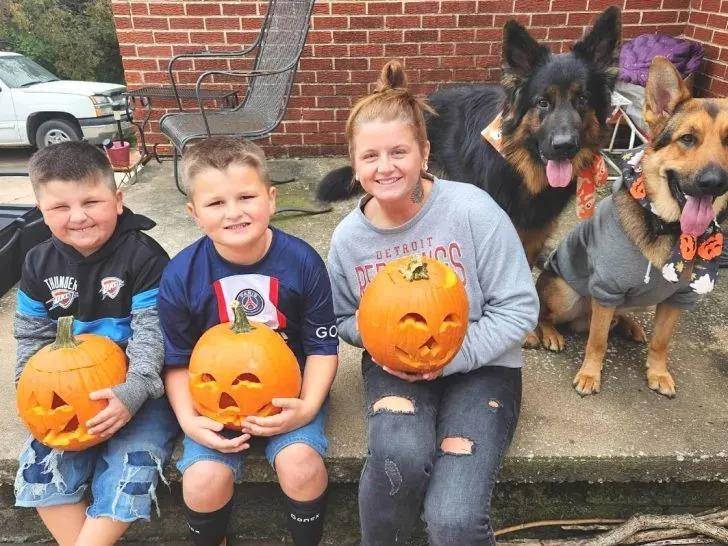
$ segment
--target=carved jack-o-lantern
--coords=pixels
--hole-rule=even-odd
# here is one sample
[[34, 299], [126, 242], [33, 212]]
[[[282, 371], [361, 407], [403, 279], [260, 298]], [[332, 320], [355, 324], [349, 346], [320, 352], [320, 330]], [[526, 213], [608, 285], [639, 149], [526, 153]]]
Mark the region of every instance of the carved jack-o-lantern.
[[364, 346], [376, 362], [389, 368], [405, 372], [423, 374], [441, 369], [455, 356], [463, 341], [468, 323], [468, 302], [464, 286], [453, 270], [442, 262], [426, 257], [419, 256], [401, 258], [390, 262], [379, 272], [365, 290], [359, 306], [358, 326]]
[[234, 323], [221, 323], [207, 330], [199, 339], [191, 356], [189, 368], [189, 384], [194, 406], [199, 413], [221, 423], [227, 428], [239, 430], [248, 415], [269, 416], [282, 411], [271, 404], [272, 398], [290, 398], [299, 396], [301, 387], [301, 373], [296, 357], [280, 335], [265, 325], [247, 320], [242, 307], [238, 302], [233, 302]]
[[72, 335], [73, 316], [59, 317], [55, 342], [43, 348], [29, 359], [19, 379], [17, 390], [17, 406], [19, 414], [36, 439], [49, 447], [70, 451], [79, 451], [95, 445], [105, 440], [101, 436], [89, 434], [85, 423], [108, 405], [106, 400], [91, 400], [88, 395], [94, 391], [115, 386], [124, 382], [126, 377], [126, 358], [123, 350], [114, 342], [102, 336], [91, 334]]

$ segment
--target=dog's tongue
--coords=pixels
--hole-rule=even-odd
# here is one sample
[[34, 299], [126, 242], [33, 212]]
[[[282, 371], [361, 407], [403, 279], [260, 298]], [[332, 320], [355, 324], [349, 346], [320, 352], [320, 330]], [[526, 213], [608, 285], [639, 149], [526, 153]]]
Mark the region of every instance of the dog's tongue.
[[572, 165], [570, 160], [547, 160], [546, 171], [548, 182], [552, 187], [565, 187], [569, 185], [572, 177]]
[[712, 198], [709, 196], [696, 197], [692, 196], [687, 196], [687, 201], [683, 208], [680, 218], [681, 229], [683, 233], [695, 236], [701, 235], [706, 229], [715, 216], [712, 206]]

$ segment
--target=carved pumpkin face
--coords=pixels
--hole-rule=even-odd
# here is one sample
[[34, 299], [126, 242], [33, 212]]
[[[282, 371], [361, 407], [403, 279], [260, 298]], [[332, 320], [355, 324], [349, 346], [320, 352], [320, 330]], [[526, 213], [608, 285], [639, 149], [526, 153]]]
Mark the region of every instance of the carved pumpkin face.
[[406, 257], [391, 261], [379, 272], [365, 290], [359, 306], [358, 324], [364, 346], [376, 362], [395, 370], [420, 374], [441, 369], [455, 356], [463, 341], [468, 323], [468, 300], [463, 284], [451, 268], [439, 261], [426, 257]]
[[49, 447], [69, 451], [79, 451], [96, 445], [105, 439], [100, 436], [89, 434], [85, 423], [108, 405], [105, 400], [94, 401], [89, 399], [89, 394], [94, 391], [115, 386], [126, 381], [126, 358], [122, 349], [114, 342], [102, 336], [90, 334], [72, 335], [72, 317], [61, 317], [58, 322], [58, 337], [54, 343], [43, 348], [28, 360], [19, 380], [17, 391], [17, 407], [20, 416], [36, 439]]
[[236, 302], [232, 304], [236, 321], [216, 325], [205, 332], [198, 341], [191, 356], [189, 370], [189, 383], [194, 406], [198, 413], [221, 423], [227, 428], [240, 430], [243, 422], [248, 415], [267, 416], [281, 412], [271, 402], [273, 398], [289, 398], [299, 396], [301, 387], [301, 372], [294, 354], [279, 334], [263, 324], [247, 321], [241, 306]]

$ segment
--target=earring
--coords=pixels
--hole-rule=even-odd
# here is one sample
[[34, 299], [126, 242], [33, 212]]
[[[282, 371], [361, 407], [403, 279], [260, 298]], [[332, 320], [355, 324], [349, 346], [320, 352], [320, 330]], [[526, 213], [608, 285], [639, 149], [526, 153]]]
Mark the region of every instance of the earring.
[[354, 180], [357, 182], [360, 182], [358, 175], [355, 174], [354, 176]]
[[423, 169], [426, 173], [428, 170], [428, 163], [429, 162], [425, 161], [423, 167]]

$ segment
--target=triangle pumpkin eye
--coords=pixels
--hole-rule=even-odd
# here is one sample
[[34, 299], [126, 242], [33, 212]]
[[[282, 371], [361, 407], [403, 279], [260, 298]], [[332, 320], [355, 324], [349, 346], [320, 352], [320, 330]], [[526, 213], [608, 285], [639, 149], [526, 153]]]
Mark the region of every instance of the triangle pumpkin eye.
[[55, 392], [53, 392], [53, 397], [51, 405], [51, 409], [57, 409], [64, 406], [68, 406], [69, 404]]

